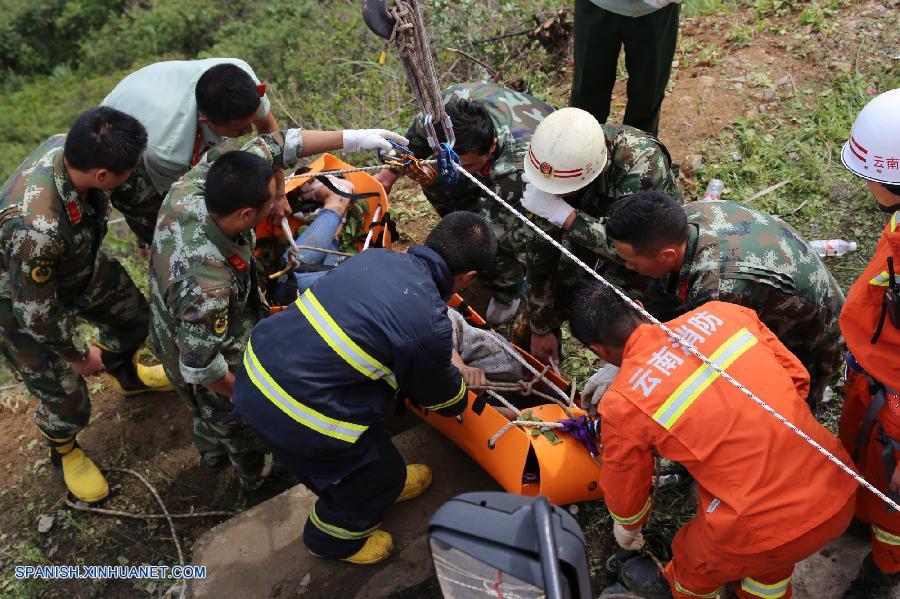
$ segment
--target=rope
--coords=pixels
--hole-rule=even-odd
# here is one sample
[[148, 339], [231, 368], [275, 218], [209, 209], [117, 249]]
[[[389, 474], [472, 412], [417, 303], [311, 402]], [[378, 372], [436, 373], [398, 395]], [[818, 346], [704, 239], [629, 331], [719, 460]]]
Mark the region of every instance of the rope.
[[[384, 164], [365, 167], [358, 167], [346, 169], [321, 171], [313, 173], [286, 176], [284, 181], [306, 178], [308, 179], [319, 176], [334, 175], [339, 175], [357, 172], [365, 172], [381, 170], [389, 168], [391, 165]], [[437, 161], [426, 161], [430, 163], [434, 163]]]
[[498, 439], [515, 425], [527, 426], [539, 428], [546, 430], [553, 428], [561, 428], [565, 425], [557, 422], [545, 422], [526, 420], [511, 420], [495, 433], [488, 441], [488, 447], [493, 449]]
[[491, 389], [485, 389], [486, 393], [495, 399], [501, 402], [504, 406], [512, 411], [518, 416], [520, 414], [520, 410], [502, 396], [497, 393]]
[[506, 352], [534, 375], [541, 378], [550, 388], [562, 397], [565, 403], [551, 397], [547, 397], [561, 406], [570, 418], [574, 418], [574, 415], [568, 410], [571, 405], [569, 396], [551, 381], [545, 377], [549, 365], [545, 367], [543, 373], [540, 372], [524, 359], [514, 347], [503, 337], [495, 331], [491, 330], [490, 333], [495, 337], [499, 344]]
[[830, 461], [851, 477], [859, 484], [873, 493], [894, 509], [900, 510], [900, 505], [884, 494], [845, 464], [761, 399], [700, 352], [694, 346], [683, 339], [591, 268], [521, 213], [460, 166], [453, 164], [457, 170], [499, 203], [532, 230], [601, 283], [609, 287], [623, 300], [650, 322], [664, 331], [672, 342], [676, 343], [714, 370], [723, 378], [733, 385], [763, 409], [817, 450]]

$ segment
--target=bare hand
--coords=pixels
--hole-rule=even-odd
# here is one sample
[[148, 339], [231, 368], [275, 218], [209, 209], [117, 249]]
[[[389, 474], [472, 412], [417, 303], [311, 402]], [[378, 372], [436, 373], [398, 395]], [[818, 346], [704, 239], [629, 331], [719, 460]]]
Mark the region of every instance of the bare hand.
[[390, 194], [393, 184], [401, 177], [387, 169], [383, 169], [374, 175], [374, 177], [382, 186], [384, 188], [385, 194]]
[[544, 363], [559, 362], [558, 340], [554, 334], [551, 333], [546, 335], [532, 335], [531, 339], [530, 352], [537, 359]]
[[465, 383], [468, 388], [484, 388], [487, 384], [487, 378], [485, 372], [478, 368], [466, 366], [459, 367], [459, 369]]
[[105, 367], [101, 358], [101, 349], [93, 344], [89, 349], [88, 356], [82, 360], [70, 361], [69, 364], [78, 376], [86, 376], [105, 371]]

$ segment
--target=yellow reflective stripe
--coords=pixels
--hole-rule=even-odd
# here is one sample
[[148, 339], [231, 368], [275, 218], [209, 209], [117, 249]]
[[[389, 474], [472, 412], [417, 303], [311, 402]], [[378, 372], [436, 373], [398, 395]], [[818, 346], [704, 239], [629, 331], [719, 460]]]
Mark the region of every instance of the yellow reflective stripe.
[[[887, 287], [889, 284], [889, 275], [888, 271], [884, 271], [877, 275], [869, 281], [869, 284], [877, 286], [882, 286]], [[895, 278], [896, 280], [896, 273]]]
[[760, 582], [748, 577], [741, 580], [741, 589], [745, 592], [764, 599], [777, 599], [785, 595], [790, 585], [791, 577], [776, 583], [768, 584]]
[[711, 593], [705, 594], [700, 594], [689, 590], [684, 587], [675, 579], [675, 586], [677, 591], [681, 593], [686, 594], [704, 599], [712, 599], [718, 596], [721, 589], [721, 587], [717, 589]]
[[898, 225], [898, 215], [900, 215], [900, 211], [895, 211], [891, 219], [890, 224], [890, 231], [892, 232], [896, 232]]
[[900, 536], [896, 535], [884, 530], [873, 524], [872, 529], [875, 539], [882, 543], [894, 546], [900, 546]]
[[337, 526], [326, 523], [321, 520], [317, 514], [314, 507], [309, 516], [310, 520], [315, 527], [327, 534], [334, 537], [345, 540], [355, 540], [365, 538], [370, 536], [378, 529], [379, 523], [364, 531], [355, 532], [344, 529]]
[[[719, 377], [719, 373], [704, 362], [687, 378], [679, 386], [655, 412], [652, 418], [668, 430], [676, 423], [681, 416], [708, 387]], [[710, 361], [723, 370], [727, 368], [750, 348], [757, 343], [757, 339], [746, 328], [742, 328], [717, 349], [710, 357]]]
[[296, 305], [325, 342], [353, 368], [368, 378], [375, 380], [382, 379], [396, 390], [398, 386], [394, 375], [391, 370], [370, 355], [344, 333], [319, 302], [311, 290], [308, 290], [295, 301]]
[[617, 515], [610, 510], [610, 514], [613, 519], [620, 524], [625, 525], [632, 525], [638, 522], [648, 513], [651, 508], [651, 500], [649, 496], [644, 506], [638, 514], [630, 517], [622, 517]]
[[466, 392], [466, 386], [464, 380], [461, 380], [461, 385], [459, 391], [450, 399], [442, 403], [434, 405], [426, 406], [429, 410], [439, 410], [450, 406], [456, 403], [461, 400], [464, 396]]
[[286, 414], [300, 424], [327, 436], [351, 443], [355, 442], [367, 430], [368, 426], [338, 420], [327, 416], [295, 400], [278, 385], [264, 369], [253, 351], [252, 345], [249, 341], [244, 357], [244, 365], [251, 381], [268, 399]]

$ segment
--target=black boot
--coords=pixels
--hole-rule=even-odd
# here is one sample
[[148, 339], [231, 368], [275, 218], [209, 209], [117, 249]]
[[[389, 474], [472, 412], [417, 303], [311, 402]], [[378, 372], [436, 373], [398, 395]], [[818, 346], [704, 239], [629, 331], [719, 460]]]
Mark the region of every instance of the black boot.
[[139, 393], [161, 391], [170, 391], [172, 388], [164, 373], [161, 365], [148, 367], [138, 363], [135, 352], [114, 352], [101, 348], [101, 358], [113, 388], [121, 395], [131, 395]]
[[871, 552], [864, 558], [859, 574], [842, 597], [842, 599], [869, 599], [876, 596], [880, 592], [900, 582], [900, 573], [890, 574], [884, 572], [874, 563]]
[[647, 599], [672, 599], [672, 593], [668, 582], [663, 575], [656, 563], [648, 557], [636, 557], [624, 563], [621, 572], [621, 578], [630, 591]]

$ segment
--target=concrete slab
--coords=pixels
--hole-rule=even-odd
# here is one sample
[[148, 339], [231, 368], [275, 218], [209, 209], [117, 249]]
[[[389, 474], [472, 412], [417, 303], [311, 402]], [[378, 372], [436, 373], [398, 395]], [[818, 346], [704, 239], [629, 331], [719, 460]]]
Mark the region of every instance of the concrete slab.
[[428, 521], [440, 505], [460, 493], [479, 490], [500, 490], [498, 485], [474, 462], [453, 444], [425, 424], [421, 424], [394, 437], [393, 441], [409, 463], [426, 463], [434, 469], [433, 485], [423, 496], [394, 507], [384, 519], [383, 528], [393, 534], [395, 546], [393, 558], [374, 566], [359, 566], [315, 558], [304, 548], [300, 537], [306, 518], [316, 499], [315, 495], [301, 485], [291, 489], [211, 529], [198, 540], [193, 549], [193, 564], [207, 566], [207, 579], [193, 582], [191, 592], [196, 598], [241, 597], [316, 597], [367, 598], [380, 597], [422, 583], [432, 575], [431, 559], [424, 533]]

